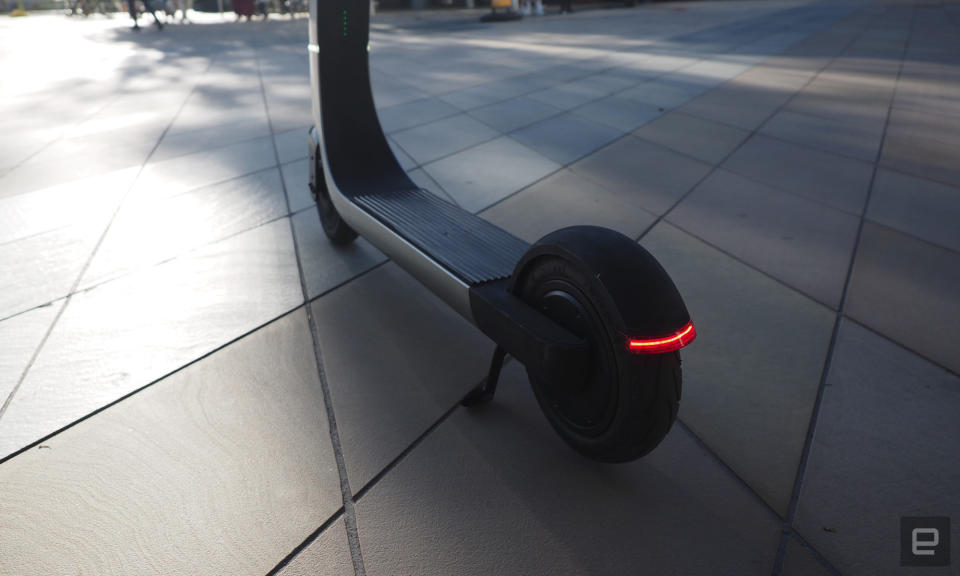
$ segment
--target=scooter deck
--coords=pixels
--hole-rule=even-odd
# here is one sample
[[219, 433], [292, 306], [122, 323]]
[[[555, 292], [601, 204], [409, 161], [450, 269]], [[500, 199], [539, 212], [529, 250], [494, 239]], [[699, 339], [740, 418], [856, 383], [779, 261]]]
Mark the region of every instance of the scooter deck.
[[527, 243], [486, 221], [437, 197], [428, 191], [421, 189], [383, 191], [354, 196], [353, 202], [449, 270], [471, 286], [509, 277], [517, 263], [529, 247]]

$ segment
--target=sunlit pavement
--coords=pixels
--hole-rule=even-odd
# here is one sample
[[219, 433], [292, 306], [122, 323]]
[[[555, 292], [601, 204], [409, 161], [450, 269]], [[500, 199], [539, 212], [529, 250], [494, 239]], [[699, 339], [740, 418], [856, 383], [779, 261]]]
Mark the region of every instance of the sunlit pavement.
[[[130, 31], [127, 17], [0, 19], [0, 574], [18, 574], [900, 574], [900, 516], [952, 516], [954, 559], [960, 552], [960, 352], [960, 3], [837, 1], [675, 3], [577, 13], [484, 27], [472, 15], [377, 16], [371, 46], [374, 90], [383, 126], [415, 182], [529, 240], [575, 222], [605, 225], [637, 239], [660, 259], [684, 294], [700, 335], [685, 353], [681, 421], [652, 456], [625, 466], [586, 462], [562, 444], [539, 413], [520, 366], [508, 365], [496, 402], [478, 411], [456, 403], [484, 375], [492, 344], [363, 240], [341, 249], [325, 242], [307, 186], [306, 131], [311, 122], [305, 19], [244, 23], [198, 14], [196, 23]], [[956, 574], [954, 568], [924, 568], [923, 574]]]

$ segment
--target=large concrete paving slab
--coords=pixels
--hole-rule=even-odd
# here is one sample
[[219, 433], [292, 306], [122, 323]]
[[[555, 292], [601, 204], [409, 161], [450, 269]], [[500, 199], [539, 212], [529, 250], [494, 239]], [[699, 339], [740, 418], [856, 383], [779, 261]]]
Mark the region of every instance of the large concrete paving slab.
[[471, 212], [477, 212], [487, 207], [559, 169], [560, 165], [509, 137], [504, 136], [425, 166], [425, 170], [460, 206]]
[[546, 119], [511, 133], [512, 138], [542, 155], [561, 165], [567, 165], [614, 141], [623, 134], [624, 130], [597, 123], [574, 114], [561, 114]]
[[757, 133], [725, 161], [722, 168], [778, 189], [788, 191], [856, 215], [862, 214], [874, 170], [872, 164], [801, 146]]
[[749, 180], [721, 169], [712, 174], [666, 216], [667, 220], [834, 309], [839, 306], [853, 252], [859, 221], [856, 217]]
[[480, 215], [515, 235], [531, 243], [535, 242], [550, 232], [569, 226], [580, 225], [591, 225], [607, 227], [635, 239], [654, 222], [655, 216], [644, 209], [636, 196], [627, 193], [610, 191], [570, 170], [562, 170], [485, 211]]
[[760, 495], [779, 515], [785, 518], [836, 316], [832, 311], [739, 262], [670, 225], [659, 224], [640, 243], [661, 261], [684, 297], [699, 336], [683, 353], [684, 386], [679, 416], [728, 466]]
[[831, 570], [826, 567], [815, 558], [812, 551], [802, 544], [796, 539], [792, 537], [788, 541], [784, 552], [783, 565], [780, 574], [783, 576], [827, 576], [832, 574]]
[[882, 128], [864, 128], [857, 126], [844, 126], [825, 118], [784, 110], [771, 117], [761, 128], [762, 133], [805, 146], [873, 163], [879, 154], [883, 132]]
[[289, 221], [281, 219], [179, 258], [73, 296], [0, 422], [0, 453], [6, 455], [77, 420], [288, 311], [303, 302]]
[[211, 186], [192, 190], [175, 196], [149, 197], [126, 203], [117, 213], [82, 278], [78, 288], [84, 289], [113, 278], [169, 260], [179, 255], [254, 228], [271, 221], [281, 218], [288, 213], [279, 170], [272, 168], [267, 170]]
[[956, 373], [960, 373], [960, 360], [954, 344], [960, 336], [960, 300], [957, 296], [957, 287], [960, 283], [960, 254], [868, 221], [864, 227], [850, 283], [846, 312], [848, 316]]
[[315, 301], [313, 309], [326, 377], [335, 411], [350, 485], [354, 491], [360, 490], [484, 377], [493, 347], [489, 340], [394, 264], [388, 264]]
[[636, 195], [645, 209], [658, 215], [663, 214], [711, 170], [709, 165], [632, 136], [627, 136], [570, 166], [571, 170], [597, 183], [613, 192]]
[[301, 309], [29, 450], [2, 464], [0, 480], [4, 487], [0, 510], [0, 570], [6, 574], [102, 573], [121, 574], [265, 574], [342, 507], [341, 491], [306, 314]]
[[522, 368], [513, 362], [505, 370], [495, 403], [476, 410], [459, 409], [357, 501], [357, 518], [366, 571], [369, 575], [442, 574], [627, 574], [641, 569], [655, 573], [712, 574], [770, 574], [779, 537], [780, 521], [682, 427], [675, 427], [660, 447], [648, 457], [627, 465], [604, 465], [585, 460], [558, 439], [538, 409]]
[[301, 268], [308, 298], [317, 297], [386, 261], [386, 256], [361, 237], [354, 242], [344, 246], [334, 245], [324, 233], [318, 212], [314, 209], [307, 209], [292, 217], [299, 254]]
[[500, 132], [464, 114], [454, 116], [395, 133], [392, 137], [418, 164], [425, 164], [442, 157], [447, 156], [498, 136]]
[[[845, 320], [841, 325], [823, 395], [822, 405], [794, 522], [799, 532], [843, 574], [900, 574], [903, 570], [900, 566], [900, 516], [960, 516], [960, 502], [953, 487], [960, 481], [960, 466], [955, 456], [960, 437], [956, 415], [960, 407], [960, 379], [855, 322]], [[952, 568], [926, 568], [931, 573], [949, 574]], [[953, 550], [960, 542], [960, 535], [952, 531]]]
[[355, 574], [344, 522], [341, 518], [327, 528], [303, 550], [298, 553], [294, 558], [277, 572], [277, 576], [350, 576]]
[[0, 406], [5, 405], [19, 384], [20, 380], [63, 305], [61, 300], [31, 310], [7, 319], [0, 323]]
[[960, 189], [935, 182], [880, 168], [877, 173], [866, 217], [875, 222], [953, 250], [960, 253]]
[[675, 112], [671, 112], [635, 131], [633, 135], [716, 166], [750, 136], [748, 131]]
[[561, 110], [549, 104], [525, 97], [519, 97], [514, 99], [488, 105], [471, 111], [470, 115], [495, 128], [504, 133], [508, 133], [560, 113]]

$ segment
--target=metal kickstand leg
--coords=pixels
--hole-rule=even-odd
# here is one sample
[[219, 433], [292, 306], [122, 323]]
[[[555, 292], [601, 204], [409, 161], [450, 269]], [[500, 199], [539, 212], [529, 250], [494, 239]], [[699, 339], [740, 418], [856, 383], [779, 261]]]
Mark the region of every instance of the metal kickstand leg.
[[493, 355], [486, 379], [467, 394], [461, 402], [461, 406], [470, 407], [485, 404], [491, 401], [494, 397], [501, 369], [507, 353], [502, 347], [497, 346]]

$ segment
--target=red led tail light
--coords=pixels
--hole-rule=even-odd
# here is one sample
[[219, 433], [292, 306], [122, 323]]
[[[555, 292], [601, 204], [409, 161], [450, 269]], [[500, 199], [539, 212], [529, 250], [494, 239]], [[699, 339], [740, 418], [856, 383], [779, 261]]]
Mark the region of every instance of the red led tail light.
[[688, 322], [683, 328], [670, 335], [652, 339], [628, 339], [627, 344], [629, 350], [634, 352], [650, 354], [658, 354], [677, 350], [684, 347], [694, 340], [696, 336], [696, 331], [692, 322]]

